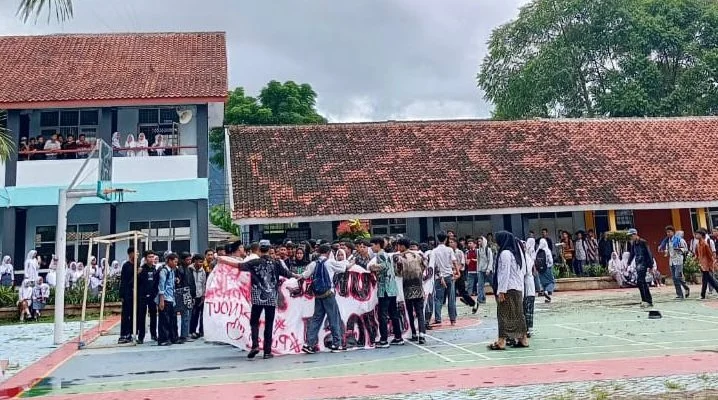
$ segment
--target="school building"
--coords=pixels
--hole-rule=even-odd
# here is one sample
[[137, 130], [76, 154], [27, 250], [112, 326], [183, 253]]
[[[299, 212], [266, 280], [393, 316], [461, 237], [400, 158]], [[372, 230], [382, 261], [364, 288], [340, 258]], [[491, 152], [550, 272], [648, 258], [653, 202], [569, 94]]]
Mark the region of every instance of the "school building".
[[[97, 198], [85, 198], [68, 213], [67, 259], [86, 260], [88, 240], [92, 237], [132, 230], [143, 230], [151, 236], [153, 249], [200, 252], [208, 246], [208, 133], [210, 128], [222, 125], [224, 102], [228, 93], [226, 39], [222, 32], [185, 33], [66, 34], [43, 36], [0, 36], [0, 109], [7, 110], [7, 127], [18, 150], [0, 168], [0, 253], [12, 256], [17, 269], [22, 269], [22, 262], [29, 250], [37, 249], [46, 268], [55, 250], [58, 190], [68, 186], [86, 160], [95, 141], [102, 139], [114, 149], [112, 187], [130, 189], [137, 192], [125, 194], [122, 202], [107, 201]], [[82, 186], [95, 187], [97, 179], [97, 160], [90, 160], [88, 175], [81, 177]], [[112, 256], [123, 261], [129, 243], [117, 243]], [[63, 145], [55, 147], [54, 135], [59, 135]]]
[[[656, 249], [668, 224], [685, 231], [688, 239], [696, 228], [718, 226], [718, 169], [711, 167], [711, 160], [718, 151], [718, 117], [695, 118], [595, 119], [507, 121], [469, 120], [360, 123], [292, 126], [233, 126], [226, 129], [228, 178], [231, 185], [230, 203], [235, 221], [244, 227], [248, 238], [333, 239], [339, 222], [353, 217], [370, 220], [373, 235], [403, 234], [419, 241], [451, 228], [460, 236], [477, 236], [506, 229], [522, 237], [546, 227], [555, 239], [561, 230], [572, 231], [595, 229], [598, 233], [634, 227]], [[656, 258], [662, 271], [667, 273], [667, 262], [659, 254]]]

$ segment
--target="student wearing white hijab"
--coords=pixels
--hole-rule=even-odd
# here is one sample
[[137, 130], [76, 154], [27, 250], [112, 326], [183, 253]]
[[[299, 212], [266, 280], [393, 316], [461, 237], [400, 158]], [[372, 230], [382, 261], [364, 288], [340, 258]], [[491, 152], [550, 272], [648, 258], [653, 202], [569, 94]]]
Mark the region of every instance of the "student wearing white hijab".
[[523, 309], [527, 327], [527, 337], [531, 337], [533, 333], [534, 305], [535, 302], [536, 292], [534, 276], [535, 270], [534, 266], [535, 248], [535, 239], [530, 238], [524, 243], [525, 251], [523, 254], [525, 260], [524, 267], [525, 276], [524, 277]]
[[149, 144], [144, 133], [140, 132], [138, 136], [137, 145], [138, 151], [137, 149], [136, 156], [139, 157], [148, 157], [149, 155], [149, 150], [148, 152]]
[[30, 279], [25, 279], [19, 289], [18, 303], [18, 307], [20, 314], [20, 321], [23, 322], [25, 321], [25, 317], [30, 318], [32, 317], [31, 310], [33, 293], [33, 289], [34, 281], [28, 280]]
[[550, 303], [552, 299], [551, 298], [555, 289], [555, 278], [553, 272], [553, 259], [551, 251], [548, 245], [548, 241], [544, 238], [540, 238], [538, 249], [534, 257], [534, 265], [539, 275], [540, 284], [544, 289], [545, 302]]
[[132, 134], [128, 134], [128, 135], [125, 142], [125, 148], [124, 152], [126, 157], [135, 157], [136, 155], [136, 151], [134, 150], [137, 146], [137, 142], [135, 142], [134, 135]]
[[50, 289], [48, 284], [44, 282], [42, 277], [39, 277], [38, 280], [33, 289], [32, 308], [33, 313], [36, 320], [40, 319], [41, 312], [44, 308], [46, 304], [50, 294]]
[[608, 270], [610, 274], [616, 281], [620, 287], [624, 287], [625, 283], [625, 275], [624, 277], [622, 262], [617, 253], [614, 251], [611, 256], [611, 258], [608, 264]]
[[122, 147], [121, 144], [121, 137], [119, 132], [114, 132], [112, 136], [112, 146], [114, 151], [116, 152]]
[[[90, 266], [88, 266], [86, 273], [89, 278], [89, 284], [90, 290], [93, 296], [98, 296], [102, 283], [102, 271], [101, 267], [97, 265], [96, 257], [92, 256]], [[105, 259], [102, 260], [105, 261]]]
[[14, 266], [12, 265], [12, 261], [10, 256], [7, 255], [3, 257], [2, 264], [0, 264], [0, 286], [8, 287], [12, 287], [14, 282]]
[[166, 147], [166, 143], [164, 137], [164, 135], [160, 134], [156, 134], [155, 137], [155, 141], [153, 145], [156, 149], [154, 150], [157, 156], [163, 156], [165, 155], [165, 151], [164, 147]]
[[52, 256], [51, 262], [49, 266], [49, 271], [46, 276], [46, 280], [47, 284], [51, 287], [55, 287], [57, 282], [56, 281], [56, 274], [57, 264], [58, 260], [56, 255], [54, 253]]
[[120, 275], [121, 269], [119, 261], [115, 260], [113, 260], [109, 270], [109, 274], [108, 278], [109, 278]]
[[38, 276], [39, 264], [37, 258], [37, 250], [30, 250], [27, 255], [24, 266], [24, 279], [28, 279], [33, 282], [37, 281]]
[[75, 285], [77, 276], [77, 263], [73, 261], [69, 263], [69, 268], [66, 274], [66, 288], [71, 288]]
[[78, 262], [76, 263], [75, 282], [77, 283], [85, 279], [85, 272], [86, 268], [82, 262]]

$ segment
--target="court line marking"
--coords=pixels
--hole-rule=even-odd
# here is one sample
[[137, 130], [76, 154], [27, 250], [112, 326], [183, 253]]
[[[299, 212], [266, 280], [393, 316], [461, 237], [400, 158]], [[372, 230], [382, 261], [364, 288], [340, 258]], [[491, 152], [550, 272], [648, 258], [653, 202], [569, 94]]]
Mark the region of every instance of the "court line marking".
[[493, 359], [483, 354], [472, 351], [460, 346], [451, 343], [427, 334], [425, 334], [425, 336], [434, 340], [445, 344], [449, 346], [460, 350], [473, 355], [477, 356], [486, 360], [491, 360]]
[[596, 324], [607, 324], [614, 323], [635, 322], [641, 322], [641, 323], [645, 322], [644, 320], [636, 319], [631, 319], [629, 320], [614, 320], [598, 321], [576, 322], [563, 322], [560, 324], [567, 325], [582, 325], [587, 324], [585, 325]]
[[[669, 318], [685, 320], [696, 322], [700, 322], [712, 324], [718, 324], [718, 321], [712, 321], [699, 319], [695, 318], [681, 317], [679, 316], [665, 315], [665, 317]], [[626, 312], [642, 314], [646, 314], [646, 311], [639, 311], [625, 308], [617, 307], [611, 308], [604, 306], [599, 305], [598, 307], [603, 308], [607, 310], [617, 310]], [[666, 313], [666, 311], [661, 311], [662, 313]], [[699, 328], [696, 332], [700, 331]], [[691, 315], [690, 313], [686, 315]]]
[[438, 353], [430, 349], [426, 346], [422, 346], [414, 343], [410, 341], [407, 341], [407, 343], [423, 350], [428, 353], [436, 356], [448, 362], [453, 363], [457, 362], [457, 361]]
[[[612, 338], [618, 340], [622, 340], [627, 342], [645, 345], [654, 346], [666, 350], [671, 348], [665, 346], [656, 344], [643, 342], [625, 338], [619, 336], [608, 334], [602, 334], [601, 336]], [[554, 326], [560, 327], [566, 329], [573, 330], [585, 333], [593, 333], [593, 332], [578, 328], [565, 326], [560, 324], [554, 324]]]
[[703, 314], [694, 314], [683, 312], [671, 310], [662, 310], [662, 312], [666, 312], [676, 314], [690, 316], [698, 316], [702, 318], [713, 318], [718, 319], [718, 316], [707, 315]]

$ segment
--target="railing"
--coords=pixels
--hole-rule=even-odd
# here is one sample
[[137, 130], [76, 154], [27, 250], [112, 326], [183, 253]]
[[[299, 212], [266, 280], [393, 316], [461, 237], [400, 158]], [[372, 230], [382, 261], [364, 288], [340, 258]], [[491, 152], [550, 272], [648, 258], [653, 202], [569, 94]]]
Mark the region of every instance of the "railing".
[[[92, 151], [91, 146], [79, 149], [51, 150], [19, 150], [18, 155], [18, 161], [39, 160], [74, 159], [80, 159], [87, 158]], [[182, 150], [191, 149], [197, 149], [197, 146], [152, 146], [148, 147], [129, 147], [113, 148], [114, 157], [136, 157], [159, 156], [172, 156], [181, 155]]]

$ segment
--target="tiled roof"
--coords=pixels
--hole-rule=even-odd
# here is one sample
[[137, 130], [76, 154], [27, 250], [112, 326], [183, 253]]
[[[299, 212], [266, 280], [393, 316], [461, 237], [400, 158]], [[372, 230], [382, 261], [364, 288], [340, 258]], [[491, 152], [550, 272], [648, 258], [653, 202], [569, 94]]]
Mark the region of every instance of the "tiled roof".
[[253, 221], [276, 219], [313, 220], [318, 216], [374, 216], [378, 214], [408, 215], [431, 212], [487, 213], [491, 210], [531, 212], [537, 208], [565, 207], [581, 209], [600, 209], [602, 205], [644, 205], [675, 202], [716, 202], [718, 198], [718, 169], [709, 164], [718, 152], [718, 118], [682, 118], [674, 119], [550, 120], [501, 122], [495, 121], [444, 121], [335, 124], [304, 126], [236, 126], [230, 128], [234, 219]]
[[202, 33], [142, 33], [53, 35], [45, 36], [0, 36], [0, 108], [16, 108], [20, 104], [35, 103], [39, 104], [73, 101], [99, 102], [111, 100], [167, 100], [185, 98], [225, 98], [228, 91], [225, 33], [220, 32]]

